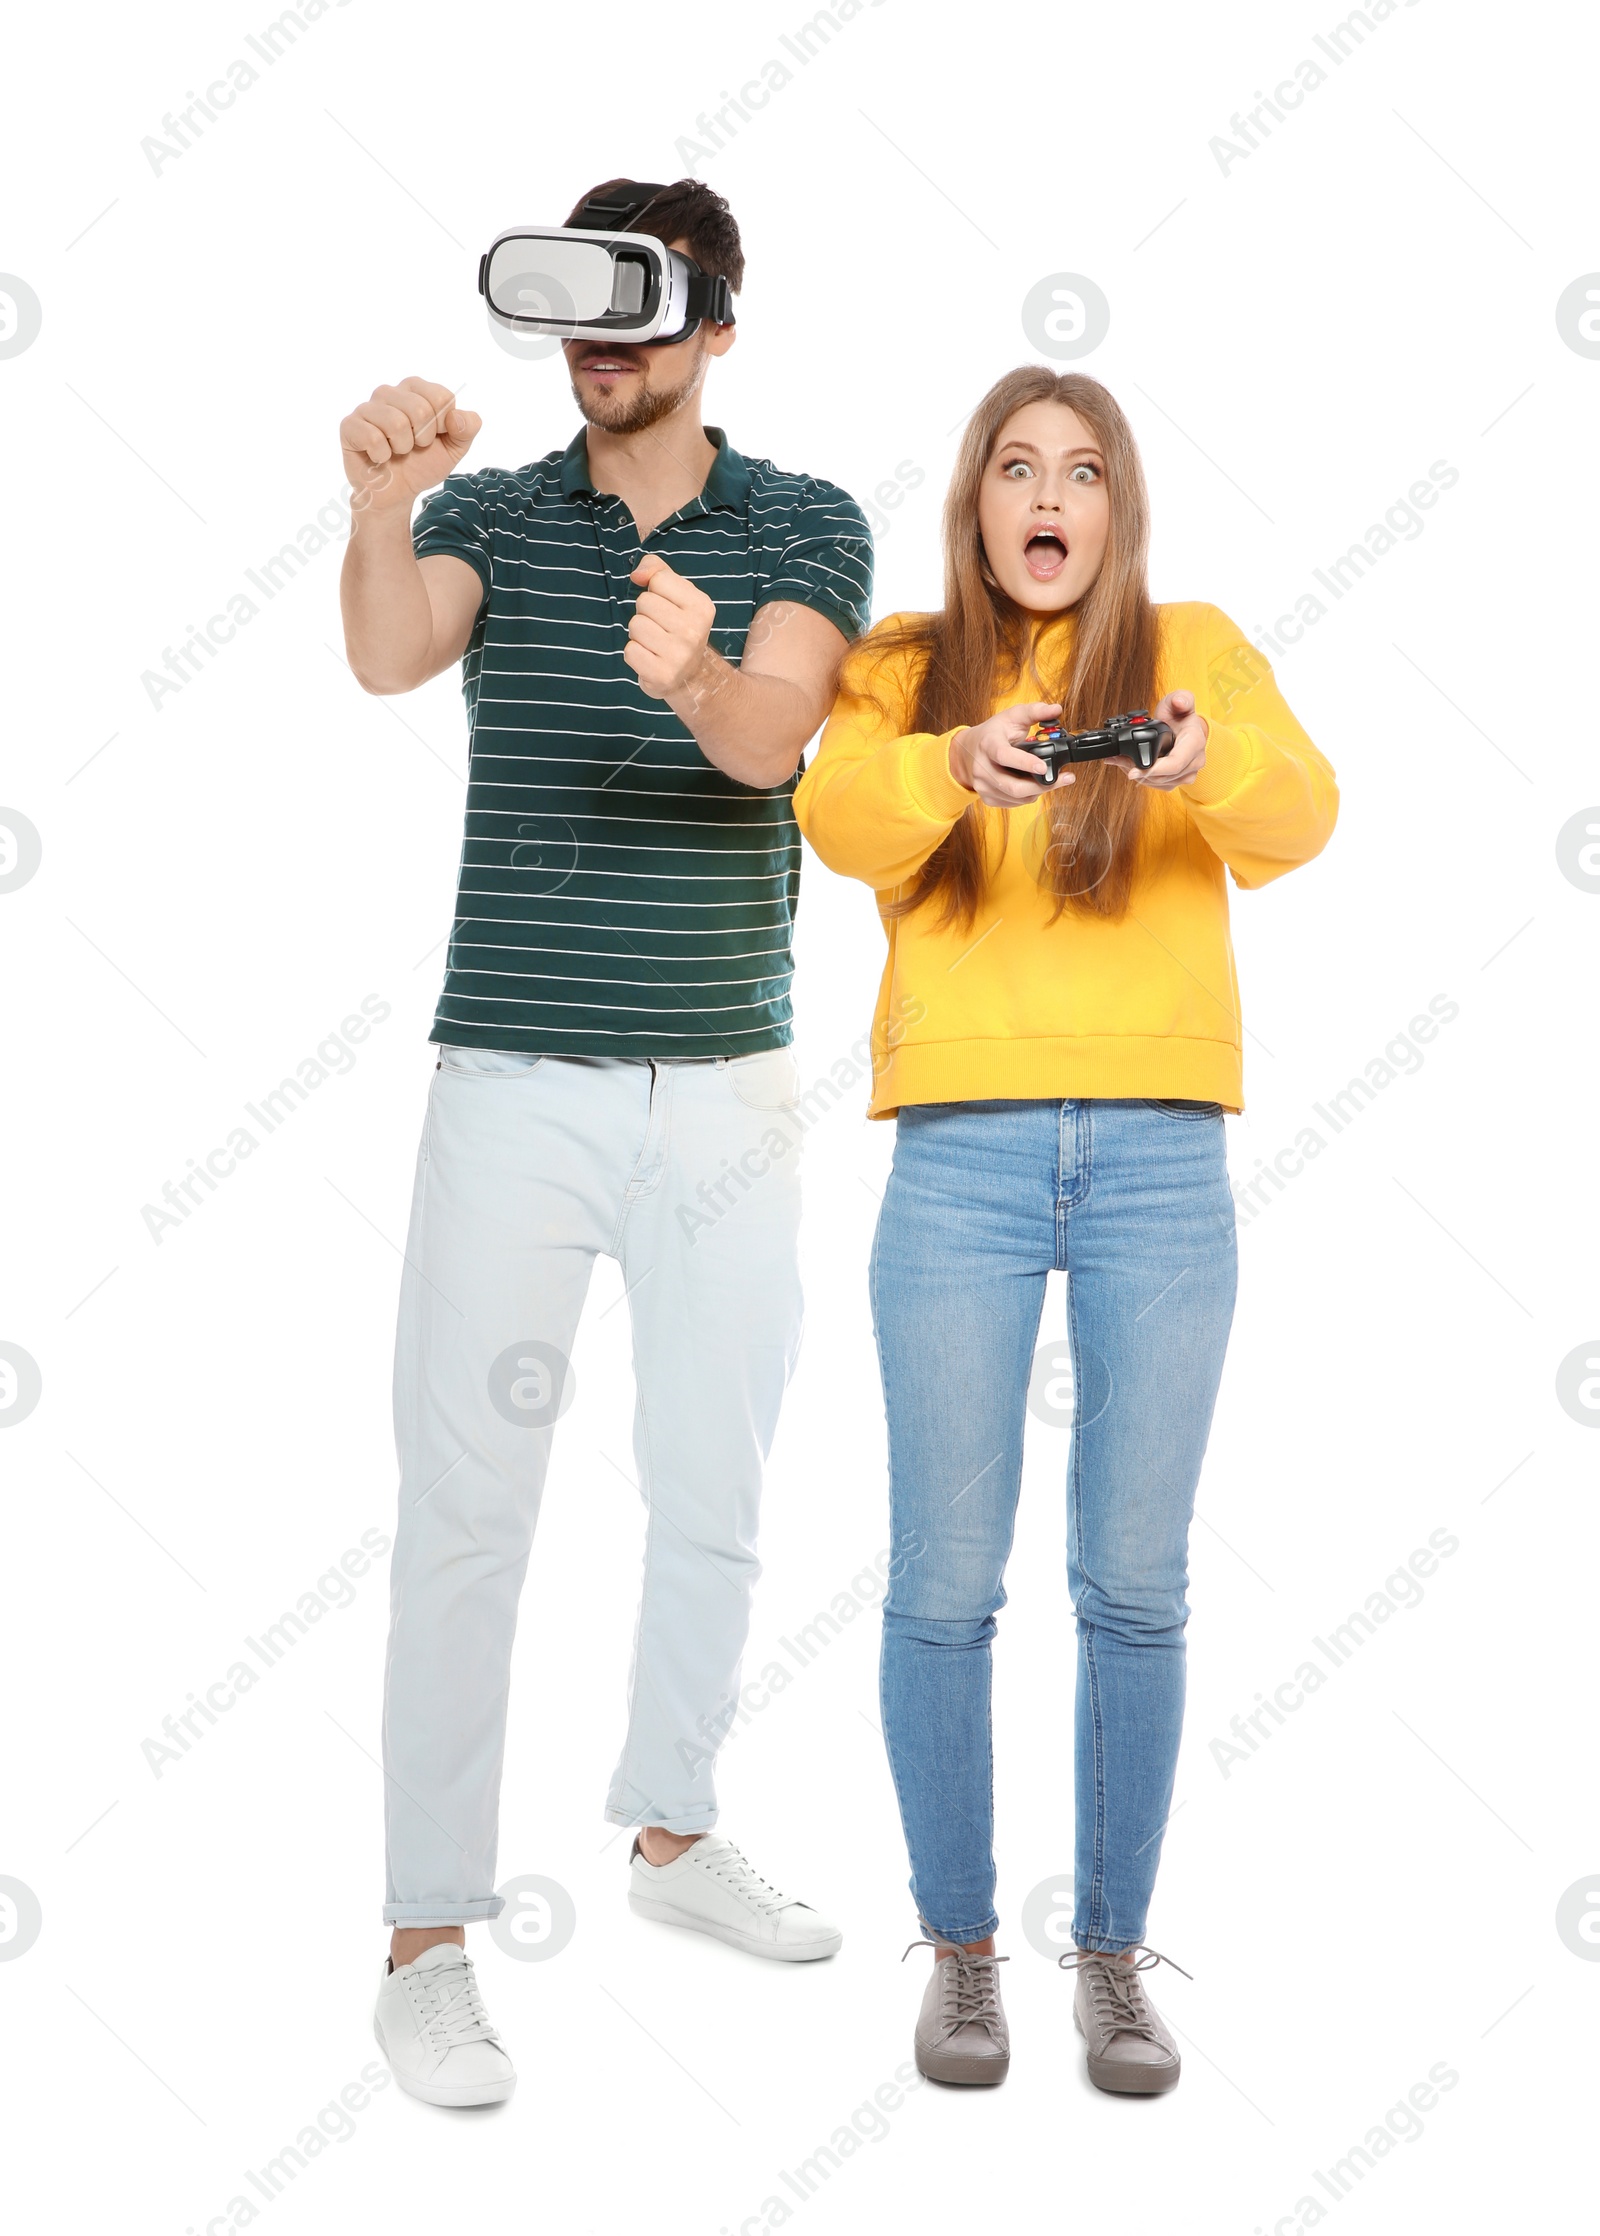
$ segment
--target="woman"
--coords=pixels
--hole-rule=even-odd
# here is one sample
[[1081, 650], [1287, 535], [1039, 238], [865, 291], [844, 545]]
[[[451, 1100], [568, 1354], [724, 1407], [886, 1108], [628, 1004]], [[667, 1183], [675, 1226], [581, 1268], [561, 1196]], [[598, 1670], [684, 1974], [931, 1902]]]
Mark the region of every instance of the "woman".
[[[1333, 773], [1286, 708], [1265, 661], [1213, 605], [1152, 606], [1146, 583], [1148, 504], [1136, 445], [1115, 399], [1093, 379], [1025, 366], [997, 382], [970, 421], [946, 503], [944, 609], [881, 623], [852, 655], [818, 755], [795, 795], [798, 821], [824, 862], [873, 886], [889, 944], [875, 1022], [874, 1116], [897, 1118], [894, 1160], [872, 1254], [872, 1299], [888, 1424], [894, 1557], [884, 1613], [881, 1708], [921, 1928], [936, 1952], [916, 2031], [916, 2063], [929, 2078], [982, 2085], [1004, 2079], [1010, 2055], [995, 1953], [989, 1657], [1019, 1491], [1027, 1391], [1048, 1271], [1064, 1269], [1075, 1394], [1068, 1473], [1068, 1582], [1077, 1618], [1075, 2012], [1098, 2087], [1145, 2094], [1175, 2085], [1180, 2056], [1138, 1975], [1162, 1959], [1142, 1941], [1173, 1784], [1183, 1711], [1187, 1532], [1234, 1306], [1236, 1256], [1222, 1113], [1242, 1108], [1240, 1022], [1224, 874], [1253, 889], [1316, 855], [1331, 834], [1339, 801]], [[1173, 731], [1171, 750], [1146, 773], [1130, 758], [1078, 763], [1055, 780], [1024, 740], [1035, 720], [1078, 731], [1144, 708]]]

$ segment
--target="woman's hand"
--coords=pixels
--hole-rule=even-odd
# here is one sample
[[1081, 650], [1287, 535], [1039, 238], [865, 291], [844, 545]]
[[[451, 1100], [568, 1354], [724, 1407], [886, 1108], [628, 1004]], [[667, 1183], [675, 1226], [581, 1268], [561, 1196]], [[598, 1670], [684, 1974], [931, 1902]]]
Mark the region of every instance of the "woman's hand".
[[[1062, 709], [1055, 703], [1031, 703], [1010, 708], [980, 724], [959, 731], [951, 741], [948, 754], [949, 769], [957, 782], [989, 805], [1009, 808], [1036, 798], [1051, 787], [1041, 781], [1047, 766], [1021, 743], [1031, 722], [1052, 720]], [[1071, 770], [1063, 770], [1057, 784], [1074, 782]]]
[[1195, 711], [1196, 703], [1192, 692], [1181, 690], [1168, 693], [1152, 711], [1152, 719], [1166, 722], [1174, 731], [1174, 743], [1169, 753], [1157, 760], [1149, 771], [1143, 771], [1129, 756], [1115, 757], [1133, 780], [1155, 789], [1170, 790], [1193, 779], [1205, 765], [1209, 726], [1207, 720]]

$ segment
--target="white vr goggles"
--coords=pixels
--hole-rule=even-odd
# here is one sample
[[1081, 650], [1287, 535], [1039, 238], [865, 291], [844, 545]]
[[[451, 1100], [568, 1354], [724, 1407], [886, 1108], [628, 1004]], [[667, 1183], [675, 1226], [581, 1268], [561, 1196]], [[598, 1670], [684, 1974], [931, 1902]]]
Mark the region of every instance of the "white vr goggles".
[[707, 276], [694, 261], [652, 236], [626, 230], [664, 189], [657, 183], [629, 182], [586, 201], [568, 228], [517, 226], [500, 234], [479, 264], [478, 288], [497, 324], [530, 335], [667, 344], [683, 341], [705, 318], [724, 325], [735, 320], [727, 278]]

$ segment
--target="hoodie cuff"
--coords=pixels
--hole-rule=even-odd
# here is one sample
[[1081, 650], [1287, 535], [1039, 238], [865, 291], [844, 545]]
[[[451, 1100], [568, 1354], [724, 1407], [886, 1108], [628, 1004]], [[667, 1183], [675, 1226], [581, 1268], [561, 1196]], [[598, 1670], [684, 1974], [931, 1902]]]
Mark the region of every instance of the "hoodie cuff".
[[1179, 788], [1196, 806], [1217, 808], [1229, 800], [1246, 780], [1255, 762], [1255, 751], [1248, 733], [1243, 727], [1210, 723], [1204, 766], [1197, 775]]
[[907, 741], [904, 768], [905, 785], [916, 808], [930, 820], [949, 825], [977, 801], [977, 794], [960, 785], [949, 770], [949, 749], [954, 736], [969, 725], [961, 724], [940, 735], [918, 736]]

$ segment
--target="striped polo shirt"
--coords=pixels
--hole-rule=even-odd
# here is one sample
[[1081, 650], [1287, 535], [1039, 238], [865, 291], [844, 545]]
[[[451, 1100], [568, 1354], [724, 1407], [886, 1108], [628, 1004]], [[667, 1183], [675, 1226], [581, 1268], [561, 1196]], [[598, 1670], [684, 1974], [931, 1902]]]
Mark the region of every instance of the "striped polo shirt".
[[471, 749], [464, 840], [446, 975], [430, 1039], [470, 1047], [575, 1055], [689, 1058], [757, 1053], [791, 1041], [792, 943], [802, 846], [791, 803], [796, 777], [765, 791], [742, 784], [711, 765], [667, 704], [647, 696], [622, 657], [638, 591], [628, 577], [649, 550], [714, 600], [713, 649], [737, 665], [756, 609], [778, 599], [815, 608], [852, 640], [867, 627], [872, 571], [871, 534], [860, 506], [837, 486], [738, 455], [717, 428], [706, 429], [718, 451], [702, 492], [641, 540], [625, 501], [593, 488], [582, 429], [569, 447], [521, 468], [452, 475], [425, 500], [412, 527], [416, 555], [451, 554], [476, 568], [485, 593], [462, 664]]

